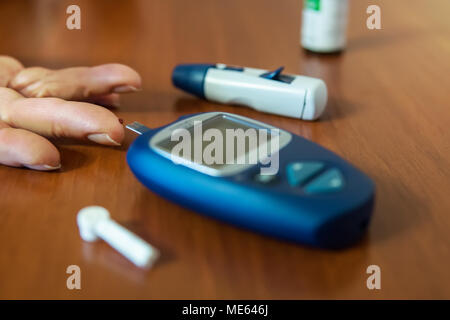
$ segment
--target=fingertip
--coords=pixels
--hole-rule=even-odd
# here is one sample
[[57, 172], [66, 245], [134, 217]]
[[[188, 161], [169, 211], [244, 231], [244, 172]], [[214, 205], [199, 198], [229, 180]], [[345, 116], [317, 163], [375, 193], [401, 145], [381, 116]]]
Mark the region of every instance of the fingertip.
[[[129, 87], [127, 92], [132, 92], [141, 89], [142, 83], [141, 77], [137, 71], [128, 66], [121, 64], [115, 63], [110, 64], [106, 64], [94, 67], [91, 68], [91, 71], [95, 77], [101, 77], [105, 81], [113, 85], [113, 89], [120, 87], [124, 88], [128, 86]], [[120, 91], [116, 93], [122, 93], [126, 91]]]
[[94, 122], [91, 128], [97, 128], [88, 133], [87, 138], [92, 141], [103, 145], [114, 146], [120, 146], [125, 137], [124, 128], [119, 119], [114, 113], [107, 109], [96, 107], [95, 109], [97, 113], [96, 117], [90, 117], [85, 119]]
[[7, 68], [10, 70], [19, 71], [24, 68], [24, 67], [21, 62], [14, 58], [9, 56], [0, 55], [0, 64], [2, 67], [3, 68]]
[[118, 119], [114, 114], [115, 119], [114, 119], [109, 131], [110, 132], [107, 132], [108, 137], [112, 140], [109, 145], [118, 146], [120, 146], [124, 140], [125, 134], [123, 125], [120, 123], [120, 119]]
[[[30, 132], [30, 137], [28, 137], [28, 142], [24, 141], [26, 144], [21, 147], [22, 153], [22, 164], [27, 167], [34, 167], [38, 170], [46, 170], [44, 171], [60, 169], [61, 165], [61, 161], [60, 154], [56, 147], [52, 143], [46, 139], [40, 136]], [[28, 131], [24, 130], [26, 134], [28, 134]]]
[[17, 167], [22, 166], [37, 170], [42, 170], [46, 171], [59, 169], [61, 166], [60, 154], [56, 147], [46, 139], [36, 134], [22, 129], [8, 128], [4, 128], [0, 130], [0, 163], [11, 166]]

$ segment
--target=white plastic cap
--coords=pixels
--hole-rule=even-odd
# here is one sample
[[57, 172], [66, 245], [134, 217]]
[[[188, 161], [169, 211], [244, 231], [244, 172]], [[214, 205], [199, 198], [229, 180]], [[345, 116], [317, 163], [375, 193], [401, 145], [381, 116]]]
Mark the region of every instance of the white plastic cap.
[[110, 216], [109, 211], [104, 208], [99, 206], [90, 206], [84, 208], [80, 210], [77, 216], [77, 222], [79, 229], [80, 235], [83, 240], [90, 242], [97, 241], [98, 237], [96, 233], [95, 226], [101, 221], [109, 220]]
[[159, 251], [130, 231], [112, 220], [109, 213], [105, 208], [98, 206], [90, 206], [80, 210], [77, 216], [77, 222], [79, 229], [81, 238], [86, 241], [92, 242], [100, 238], [107, 242], [111, 246], [118, 251], [136, 265], [145, 268], [150, 268], [159, 257]]
[[305, 120], [315, 120], [319, 118], [325, 110], [327, 102], [328, 96], [327, 91], [327, 87], [324, 81], [320, 79], [311, 78], [307, 78], [304, 85], [307, 90], [303, 112], [301, 118]]

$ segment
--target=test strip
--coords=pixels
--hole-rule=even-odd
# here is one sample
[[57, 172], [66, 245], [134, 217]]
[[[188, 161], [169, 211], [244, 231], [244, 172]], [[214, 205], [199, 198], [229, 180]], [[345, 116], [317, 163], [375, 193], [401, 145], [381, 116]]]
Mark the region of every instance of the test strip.
[[140, 123], [135, 121], [136, 122], [134, 122], [130, 124], [126, 125], [126, 128], [140, 135], [141, 135], [151, 130], [150, 129], [150, 128]]

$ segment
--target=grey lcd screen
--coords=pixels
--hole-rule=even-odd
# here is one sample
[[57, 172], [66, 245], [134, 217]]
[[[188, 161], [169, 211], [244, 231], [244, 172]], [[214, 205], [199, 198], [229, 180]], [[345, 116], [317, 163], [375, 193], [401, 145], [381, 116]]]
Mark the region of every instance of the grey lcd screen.
[[[185, 129], [190, 133], [190, 139], [191, 151], [189, 156], [180, 151], [180, 156], [186, 160], [197, 163], [210, 168], [219, 169], [229, 164], [237, 164], [237, 159], [239, 154], [245, 154], [245, 164], [252, 163], [249, 154], [250, 150], [255, 150], [250, 148], [251, 146], [258, 147], [264, 139], [261, 140], [260, 131], [265, 131], [266, 142], [270, 142], [271, 136], [271, 128], [261, 127], [233, 117], [225, 115], [220, 115], [201, 122], [201, 131], [203, 135], [208, 129], [215, 129], [219, 130], [222, 136], [222, 161], [218, 161], [213, 163], [208, 164], [203, 161], [200, 164], [194, 156], [194, 149], [195, 139], [200, 140], [201, 145], [201, 151], [202, 155], [206, 147], [216, 140], [213, 136], [210, 141], [206, 141], [202, 138], [195, 138], [194, 131], [194, 126]], [[170, 136], [155, 145], [171, 155], [174, 147], [182, 141], [182, 139], [173, 141]], [[235, 136], [227, 135], [227, 129], [233, 129], [235, 133], [237, 129], [241, 129], [249, 134], [242, 136], [240, 140]], [[235, 147], [227, 149], [227, 144]], [[268, 151], [270, 151], [270, 143], [268, 143]], [[250, 139], [253, 139], [253, 144], [250, 143]], [[229, 156], [227, 162], [227, 151]], [[256, 134], [251, 136], [251, 132]], [[247, 131], [249, 128], [254, 130]], [[214, 150], [211, 154], [215, 155]], [[241, 147], [238, 151], [238, 145]], [[229, 162], [232, 158], [232, 163]], [[228, 141], [232, 139], [235, 141]]]

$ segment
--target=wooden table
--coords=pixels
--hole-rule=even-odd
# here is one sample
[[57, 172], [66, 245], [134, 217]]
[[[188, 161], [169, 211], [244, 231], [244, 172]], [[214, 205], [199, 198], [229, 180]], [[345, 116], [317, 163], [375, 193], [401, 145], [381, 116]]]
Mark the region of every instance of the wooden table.
[[[0, 298], [158, 298], [282, 299], [337, 298], [450, 298], [450, 18], [450, 1], [443, 0], [352, 1], [348, 48], [343, 54], [323, 56], [304, 53], [299, 44], [301, 0], [291, 0], [99, 1], [11, 1], [0, 2], [0, 53], [17, 57], [28, 66], [39, 65], [55, 68], [116, 62], [128, 64], [140, 72], [144, 81], [144, 91], [126, 96], [117, 114], [127, 122], [137, 120], [151, 127], [160, 126], [189, 113], [220, 110], [248, 116], [280, 127], [319, 143], [351, 161], [374, 179], [377, 186], [376, 210], [368, 234], [360, 244], [343, 251], [322, 251], [271, 239], [209, 219], [164, 200], [143, 187], [133, 176], [125, 162], [126, 151], [134, 137], [130, 132], [121, 148], [110, 148], [66, 142], [59, 143], [64, 167], [59, 173], [45, 173], [0, 166]], [[284, 64], [286, 71], [323, 78], [328, 84], [330, 97], [327, 111], [319, 122], [308, 122], [260, 113], [246, 108], [215, 104], [197, 99], [174, 89], [170, 81], [172, 68], [180, 62], [218, 62], [271, 69]], [[114, 218], [162, 250], [162, 258], [152, 271], [142, 272], [104, 243], [86, 244], [80, 239], [75, 219], [79, 208], [95, 204], [107, 207]], [[68, 31], [65, 26], [67, 5], [78, 3], [82, 11], [82, 31]], [[369, 4], [379, 4], [382, 10], [382, 30], [367, 30], [366, 9]], [[66, 267], [80, 265], [82, 290], [67, 290]], [[368, 290], [366, 268], [373, 263], [381, 267], [381, 290]]]

